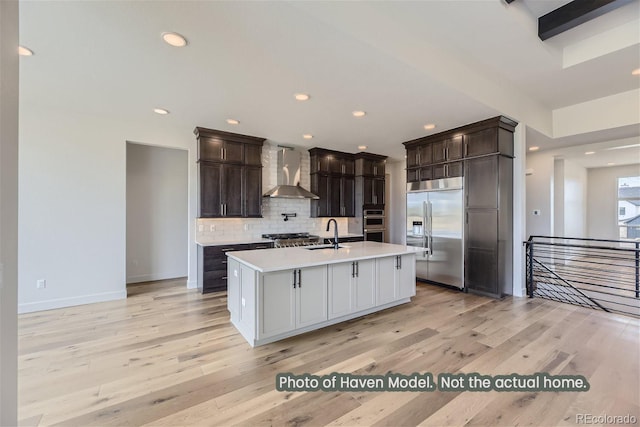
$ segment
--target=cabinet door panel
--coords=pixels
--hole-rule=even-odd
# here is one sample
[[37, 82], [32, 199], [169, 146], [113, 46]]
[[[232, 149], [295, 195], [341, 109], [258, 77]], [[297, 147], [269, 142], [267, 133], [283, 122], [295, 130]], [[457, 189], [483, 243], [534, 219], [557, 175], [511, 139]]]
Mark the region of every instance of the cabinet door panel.
[[331, 213], [329, 209], [330, 203], [329, 196], [330, 192], [329, 187], [330, 181], [328, 175], [315, 174], [311, 174], [311, 191], [315, 194], [319, 196], [319, 200], [311, 200], [312, 216], [323, 217], [331, 216]]
[[447, 177], [446, 173], [446, 169], [445, 164], [437, 164], [439, 165], [434, 165], [432, 168], [433, 175], [433, 179], [439, 179]]
[[[263, 275], [263, 281], [262, 285], [259, 289], [261, 293], [260, 304], [260, 338], [266, 337], [290, 331], [295, 328], [295, 305], [294, 272], [298, 270], [286, 270], [272, 273], [267, 273]], [[245, 278], [243, 274], [243, 283]]]
[[222, 215], [221, 204], [221, 185], [222, 173], [220, 164], [210, 164], [202, 162], [200, 164], [200, 217], [218, 217]]
[[342, 187], [341, 185], [342, 192], [341, 196], [343, 209], [342, 216], [351, 217], [355, 215], [355, 177], [344, 177], [342, 180]]
[[407, 175], [407, 182], [415, 182], [420, 181], [420, 171], [422, 170], [415, 168], [411, 169], [407, 169], [406, 173]]
[[422, 146], [421, 146], [419, 150], [420, 152], [420, 165], [422, 166], [429, 165], [433, 163], [432, 144], [426, 144]]
[[353, 267], [351, 262], [347, 263], [333, 264], [328, 267], [329, 271], [328, 289], [329, 307], [328, 317], [331, 319], [349, 314], [353, 309], [351, 285]]
[[467, 215], [466, 234], [465, 257], [465, 283], [468, 288], [496, 294], [498, 293], [497, 271], [498, 269], [498, 249], [497, 245], [498, 237], [498, 210], [479, 210], [467, 209]]
[[375, 179], [368, 177], [363, 177], [363, 204], [374, 204], [374, 183]]
[[251, 217], [262, 217], [262, 169], [259, 167], [245, 167], [244, 191], [245, 197], [244, 196], [245, 205], [244, 216]]
[[431, 166], [426, 166], [428, 167], [424, 167], [420, 168], [419, 173], [419, 179], [420, 181], [424, 181], [433, 179], [433, 167]]
[[386, 164], [385, 161], [380, 161], [376, 162], [373, 162], [373, 175], [379, 177], [385, 177], [385, 168]]
[[399, 265], [397, 271], [397, 277], [399, 292], [399, 298], [403, 298], [415, 296], [416, 292], [415, 258], [410, 255], [401, 255]]
[[466, 160], [465, 183], [467, 198], [467, 208], [485, 208], [496, 209], [498, 205], [498, 156], [490, 156]]
[[222, 160], [222, 150], [224, 143], [221, 139], [215, 138], [211, 138], [201, 137], [199, 141], [199, 160], [207, 160], [218, 161]]
[[342, 177], [338, 175], [334, 175], [329, 177], [329, 181], [330, 183], [328, 191], [329, 198], [328, 207], [330, 216], [341, 216], [341, 195]]
[[440, 141], [431, 144], [432, 148], [432, 155], [433, 163], [438, 163], [446, 161], [446, 141]]
[[238, 163], [243, 163], [243, 158], [244, 144], [239, 142], [229, 141], [225, 141], [224, 146], [224, 155], [225, 153], [224, 161]]
[[395, 257], [384, 257], [376, 260], [376, 275], [377, 279], [376, 288], [376, 304], [380, 305], [396, 300], [395, 273]]
[[343, 167], [342, 169], [344, 174], [349, 175], [354, 175], [355, 173], [355, 161], [351, 159], [346, 159], [342, 160]]
[[250, 144], [245, 144], [244, 149], [244, 164], [248, 165], [257, 166], [261, 166], [262, 146]]
[[447, 177], [458, 177], [463, 176], [463, 163], [462, 161], [459, 161], [455, 162], [451, 162], [447, 164]]
[[327, 266], [318, 266], [299, 269], [299, 274], [298, 287], [296, 290], [296, 297], [297, 301], [296, 308], [296, 328], [303, 327], [327, 320]]
[[498, 136], [496, 128], [491, 128], [464, 135], [464, 141], [466, 153], [466, 157], [470, 157], [494, 153], [498, 152]]
[[361, 260], [357, 262], [356, 268], [357, 276], [355, 279], [353, 288], [354, 308], [357, 311], [366, 309], [374, 306], [376, 297], [375, 288], [376, 275], [375, 272], [375, 260]]
[[420, 147], [416, 146], [409, 148], [406, 151], [407, 157], [406, 164], [407, 168], [409, 168], [419, 166], [419, 153]]
[[446, 140], [446, 150], [447, 160], [455, 160], [462, 159], [463, 155], [463, 139], [462, 135]]
[[375, 179], [373, 183], [373, 204], [385, 204], [385, 179]]
[[243, 167], [234, 165], [223, 165], [223, 182], [222, 186], [223, 192], [223, 203], [225, 203], [225, 216], [229, 217], [234, 216], [242, 216], [243, 200], [242, 196], [243, 182]]

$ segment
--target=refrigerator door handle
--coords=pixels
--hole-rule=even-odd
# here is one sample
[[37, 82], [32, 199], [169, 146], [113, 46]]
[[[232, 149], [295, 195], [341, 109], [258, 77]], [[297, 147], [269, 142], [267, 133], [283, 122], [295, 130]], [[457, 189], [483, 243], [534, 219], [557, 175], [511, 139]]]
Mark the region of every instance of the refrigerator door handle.
[[429, 240], [430, 238], [429, 245], [429, 249], [430, 255], [433, 255], [433, 207], [432, 202], [429, 202]]
[[425, 249], [425, 255], [430, 252], [429, 243], [429, 236], [428, 217], [429, 213], [428, 211], [429, 207], [428, 203], [430, 203], [426, 201], [424, 202], [423, 203], [423, 246]]

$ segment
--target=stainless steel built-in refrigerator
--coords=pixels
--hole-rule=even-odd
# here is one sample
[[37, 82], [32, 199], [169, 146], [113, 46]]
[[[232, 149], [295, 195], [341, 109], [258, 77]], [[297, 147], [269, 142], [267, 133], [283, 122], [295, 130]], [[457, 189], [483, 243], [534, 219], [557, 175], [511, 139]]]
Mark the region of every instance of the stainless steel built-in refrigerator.
[[407, 183], [407, 232], [406, 241], [407, 245], [423, 248], [417, 253], [416, 272], [417, 278], [433, 282], [444, 284], [464, 289], [463, 233], [464, 227], [463, 221], [464, 213], [462, 177], [437, 180]]

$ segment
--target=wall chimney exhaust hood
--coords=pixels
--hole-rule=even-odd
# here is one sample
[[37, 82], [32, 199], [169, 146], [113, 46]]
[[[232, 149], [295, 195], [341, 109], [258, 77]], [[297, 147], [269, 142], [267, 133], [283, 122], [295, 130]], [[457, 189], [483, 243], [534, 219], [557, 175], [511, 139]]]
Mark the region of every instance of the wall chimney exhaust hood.
[[290, 147], [278, 146], [277, 159], [277, 166], [278, 170], [277, 181], [277, 186], [266, 192], [262, 197], [298, 199], [319, 199], [319, 197], [303, 188], [300, 185], [301, 169], [300, 171], [301, 154]]

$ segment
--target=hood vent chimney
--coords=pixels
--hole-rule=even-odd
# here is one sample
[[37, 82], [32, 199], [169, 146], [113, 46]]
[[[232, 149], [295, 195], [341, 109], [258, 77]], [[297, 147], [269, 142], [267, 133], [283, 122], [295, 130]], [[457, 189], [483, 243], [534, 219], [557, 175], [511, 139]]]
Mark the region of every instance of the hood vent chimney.
[[277, 180], [277, 186], [266, 192], [262, 197], [301, 199], [319, 199], [318, 196], [308, 191], [300, 186], [301, 170], [300, 166], [301, 162], [301, 154], [291, 147], [278, 146], [277, 161], [277, 167], [278, 171]]

